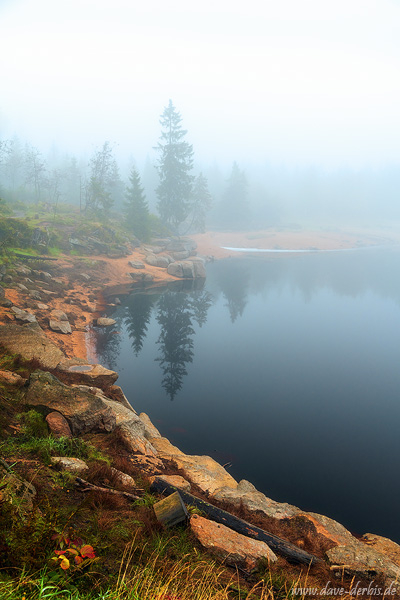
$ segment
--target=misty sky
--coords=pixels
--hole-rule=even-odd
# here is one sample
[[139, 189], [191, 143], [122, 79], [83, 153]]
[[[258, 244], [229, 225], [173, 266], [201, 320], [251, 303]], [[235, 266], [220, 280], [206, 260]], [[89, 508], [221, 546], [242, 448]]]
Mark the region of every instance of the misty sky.
[[232, 0], [145, 0], [0, 0], [0, 137], [9, 137], [14, 133], [47, 151], [53, 142], [63, 150], [75, 153], [89, 153], [106, 139], [118, 144], [118, 153], [142, 160], [157, 142], [160, 133], [159, 116], [171, 97], [180, 114], [199, 161], [277, 163], [331, 166], [376, 166], [400, 161], [400, 0], [391, 0]]

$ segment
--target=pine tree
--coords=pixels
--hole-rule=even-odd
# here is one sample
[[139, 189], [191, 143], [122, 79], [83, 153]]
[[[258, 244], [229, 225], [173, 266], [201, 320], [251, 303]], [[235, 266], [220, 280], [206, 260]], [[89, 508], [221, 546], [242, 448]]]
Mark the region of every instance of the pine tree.
[[157, 206], [161, 219], [177, 232], [180, 224], [186, 219], [190, 210], [193, 184], [194, 178], [190, 173], [193, 167], [193, 147], [183, 139], [187, 132], [181, 126], [182, 119], [170, 100], [161, 117], [160, 121], [162, 131], [157, 148], [160, 154], [158, 165], [158, 171], [160, 183], [156, 191], [159, 200]]
[[86, 211], [98, 213], [101, 216], [107, 216], [114, 202], [113, 193], [113, 189], [119, 178], [118, 166], [113, 156], [113, 151], [110, 142], [106, 141], [103, 145], [102, 149], [95, 152], [90, 161], [90, 178], [87, 190]]
[[148, 206], [140, 178], [139, 174], [133, 166], [129, 179], [131, 186], [127, 188], [125, 207], [125, 214], [127, 227], [142, 241], [148, 241], [150, 234], [150, 222]]

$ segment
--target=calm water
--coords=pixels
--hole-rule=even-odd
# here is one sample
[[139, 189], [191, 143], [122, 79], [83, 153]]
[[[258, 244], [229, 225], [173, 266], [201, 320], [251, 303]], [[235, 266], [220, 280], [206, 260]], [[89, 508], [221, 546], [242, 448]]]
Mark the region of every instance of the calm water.
[[207, 265], [207, 282], [196, 289], [185, 283], [119, 298], [123, 303], [108, 314], [118, 321], [114, 329], [99, 332], [98, 347], [101, 362], [120, 372], [119, 382], [137, 412], [146, 411], [163, 435], [188, 454], [208, 454], [226, 466], [234, 478], [251, 480], [259, 490], [277, 501], [288, 502], [307, 510], [329, 515], [357, 533], [375, 532], [400, 542], [399, 502], [400, 422], [400, 307], [399, 248], [356, 250], [347, 252], [288, 255], [228, 259]]

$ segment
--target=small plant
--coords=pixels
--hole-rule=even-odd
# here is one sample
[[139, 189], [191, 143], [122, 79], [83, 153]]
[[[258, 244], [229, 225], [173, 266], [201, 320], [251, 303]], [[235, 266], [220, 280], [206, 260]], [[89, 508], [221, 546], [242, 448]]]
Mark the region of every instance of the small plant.
[[53, 539], [57, 540], [60, 549], [54, 551], [55, 555], [50, 559], [53, 565], [60, 567], [64, 572], [72, 568], [79, 569], [86, 568], [95, 562], [96, 559], [96, 555], [92, 546], [90, 545], [84, 544], [82, 539], [78, 537], [73, 538], [67, 537], [62, 534], [53, 536]]

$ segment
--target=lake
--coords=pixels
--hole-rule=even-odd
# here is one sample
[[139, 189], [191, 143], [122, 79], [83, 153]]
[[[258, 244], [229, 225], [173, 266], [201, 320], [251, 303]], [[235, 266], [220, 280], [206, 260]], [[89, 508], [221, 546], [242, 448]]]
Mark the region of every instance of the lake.
[[269, 498], [333, 517], [355, 533], [373, 532], [400, 542], [398, 511], [400, 487], [398, 472], [400, 453], [400, 308], [399, 247], [298, 254], [260, 254], [223, 260], [207, 265], [207, 281], [183, 282], [119, 297], [122, 303], [106, 313], [118, 321], [115, 327], [98, 331], [97, 347], [99, 362], [120, 372], [118, 383], [137, 412], [145, 411], [163, 435], [187, 454], [210, 454], [237, 479], [248, 479]]

